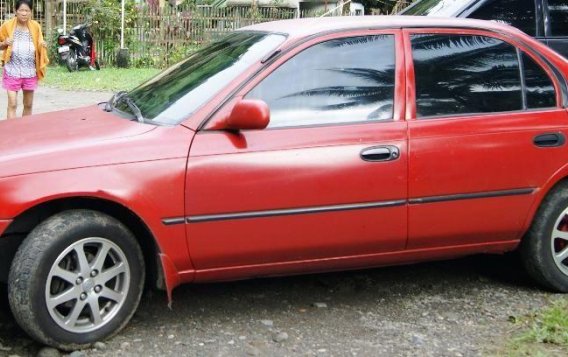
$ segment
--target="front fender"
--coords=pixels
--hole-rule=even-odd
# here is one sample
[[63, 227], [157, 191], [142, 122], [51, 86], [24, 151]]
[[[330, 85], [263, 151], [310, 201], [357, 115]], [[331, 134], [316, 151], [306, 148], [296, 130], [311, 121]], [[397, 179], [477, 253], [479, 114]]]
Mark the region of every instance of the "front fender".
[[189, 255], [184, 225], [164, 225], [163, 220], [170, 217], [184, 217], [184, 194], [186, 157], [104, 166], [90, 167], [17, 176], [0, 179], [0, 221], [9, 222], [33, 208], [57, 200], [76, 198], [95, 199], [114, 202], [128, 209], [143, 221], [151, 233], [159, 250], [159, 254], [168, 293], [179, 283], [179, 271], [194, 271]]

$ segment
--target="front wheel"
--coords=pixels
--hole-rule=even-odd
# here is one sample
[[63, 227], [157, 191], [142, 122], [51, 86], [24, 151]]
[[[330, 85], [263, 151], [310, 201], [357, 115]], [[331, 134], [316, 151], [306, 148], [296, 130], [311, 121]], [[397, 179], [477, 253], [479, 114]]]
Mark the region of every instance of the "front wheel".
[[40, 224], [33, 230], [18, 249], [10, 270], [8, 285], [10, 306], [19, 325], [32, 337], [42, 343], [64, 350], [82, 348], [110, 336], [123, 328], [134, 313], [141, 297], [144, 280], [144, 263], [141, 249], [130, 231], [114, 218], [98, 212], [86, 210], [70, 210], [55, 215]]
[[78, 70], [78, 64], [77, 55], [75, 49], [71, 48], [70, 48], [66, 61], [66, 66], [69, 72], [73, 72]]
[[568, 289], [568, 184], [562, 184], [550, 192], [543, 201], [528, 232], [523, 239], [521, 246], [521, 253], [525, 267], [529, 273], [537, 282], [553, 291], [567, 293]]

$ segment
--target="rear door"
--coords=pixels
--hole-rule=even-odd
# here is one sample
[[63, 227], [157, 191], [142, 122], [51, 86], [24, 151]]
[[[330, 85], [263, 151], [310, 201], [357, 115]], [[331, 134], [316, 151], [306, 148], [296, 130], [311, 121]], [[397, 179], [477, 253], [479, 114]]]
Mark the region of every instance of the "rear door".
[[500, 35], [471, 30], [424, 30], [406, 31], [407, 52], [412, 60], [408, 61], [408, 75], [415, 84], [415, 90], [409, 92], [407, 116], [409, 120], [409, 249], [449, 246], [479, 245], [497, 242], [514, 242], [520, 238], [520, 232], [534, 198], [533, 193], [568, 160], [566, 145], [568, 115], [560, 105], [559, 85], [549, 67], [527, 49], [515, 47]]
[[[340, 35], [334, 34], [306, 42], [274, 63], [259, 77], [245, 86], [209, 123], [227, 114], [238, 98], [261, 99], [268, 103], [271, 111], [271, 123], [265, 130], [244, 130], [236, 133], [203, 129], [196, 134], [189, 156], [186, 199], [188, 243], [194, 265], [203, 276], [222, 273], [225, 268], [241, 267], [238, 276], [302, 270], [308, 268], [339, 267], [353, 257], [405, 249], [407, 231], [407, 125], [403, 119], [404, 105], [404, 70], [400, 56], [402, 49], [401, 31], [356, 31]], [[314, 262], [330, 258], [341, 258], [316, 266]]]

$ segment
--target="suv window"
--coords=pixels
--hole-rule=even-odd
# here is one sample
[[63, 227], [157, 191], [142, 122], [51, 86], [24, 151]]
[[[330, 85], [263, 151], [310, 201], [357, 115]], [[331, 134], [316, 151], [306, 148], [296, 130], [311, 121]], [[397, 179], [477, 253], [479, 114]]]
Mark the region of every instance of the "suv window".
[[417, 117], [421, 117], [475, 113], [499, 112], [521, 110], [523, 106], [519, 65], [516, 48], [500, 40], [484, 36], [443, 34], [445, 35], [411, 35], [416, 85], [416, 105]]
[[568, 36], [568, 0], [548, 0], [549, 19], [550, 27], [550, 31], [552, 36]]
[[438, 16], [442, 17], [447, 16], [452, 16], [465, 6], [464, 1], [462, 0], [423, 0], [417, 2], [401, 11], [400, 15], [428, 16]]
[[556, 107], [556, 96], [554, 87], [552, 81], [548, 75], [531, 57], [524, 53], [522, 55], [526, 97], [527, 108], [537, 108]]
[[261, 99], [267, 103], [271, 112], [270, 127], [296, 126], [384, 120], [392, 119], [393, 115], [395, 76], [395, 54], [394, 35], [374, 35], [339, 39], [322, 42], [303, 51], [287, 61], [267, 77], [245, 96], [249, 99]]
[[535, 4], [534, 0], [490, 0], [480, 8], [467, 17], [485, 20], [493, 20], [506, 23], [515, 27], [532, 36], [535, 36], [536, 30]]

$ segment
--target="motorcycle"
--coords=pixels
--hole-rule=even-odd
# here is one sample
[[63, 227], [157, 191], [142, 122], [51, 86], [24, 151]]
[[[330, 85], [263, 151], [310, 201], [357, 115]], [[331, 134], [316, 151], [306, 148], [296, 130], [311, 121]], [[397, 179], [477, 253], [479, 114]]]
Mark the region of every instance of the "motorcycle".
[[91, 70], [95, 69], [100, 70], [100, 65], [96, 59], [95, 44], [91, 33], [89, 29], [89, 24], [83, 24], [73, 27], [69, 34], [65, 35], [60, 32], [57, 41], [59, 46], [58, 51], [60, 58], [60, 62], [66, 64], [67, 69], [71, 72], [79, 70], [80, 67], [87, 67]]

